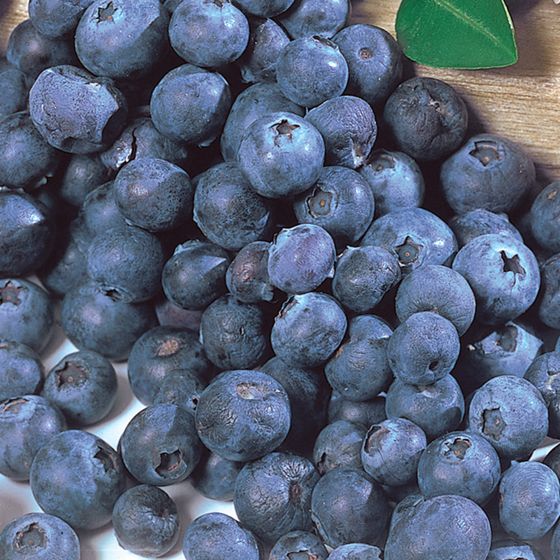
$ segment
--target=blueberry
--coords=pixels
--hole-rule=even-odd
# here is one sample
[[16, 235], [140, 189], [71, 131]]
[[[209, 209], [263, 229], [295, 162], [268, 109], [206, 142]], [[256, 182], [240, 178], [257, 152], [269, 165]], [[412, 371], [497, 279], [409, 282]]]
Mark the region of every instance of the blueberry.
[[222, 370], [231, 369], [250, 368], [255, 366], [262, 361], [268, 351], [268, 341], [266, 319], [263, 310], [256, 304], [246, 304], [238, 301], [229, 294], [218, 299], [206, 308], [202, 316], [200, 330], [200, 340], [210, 361]]
[[327, 560], [328, 552], [319, 537], [312, 533], [301, 531], [293, 531], [281, 537], [275, 544], [270, 553], [269, 560], [291, 560], [295, 559], [306, 560]]
[[543, 463], [549, 467], [559, 476], [560, 470], [560, 446], [556, 445], [551, 449], [543, 460]]
[[268, 273], [268, 259], [270, 243], [262, 241], [256, 241], [246, 245], [239, 252], [229, 266], [226, 275], [226, 284], [231, 294], [241, 302], [248, 303], [271, 302], [274, 297], [274, 288], [271, 283]]
[[32, 273], [40, 267], [47, 259], [54, 243], [55, 226], [45, 206], [35, 200], [30, 196], [22, 192], [0, 189], [0, 275], [8, 275], [21, 276]]
[[560, 483], [555, 473], [546, 465], [536, 462], [525, 462], [511, 466], [504, 474], [499, 486], [499, 518], [504, 529], [512, 536], [526, 540], [532, 540], [541, 538], [553, 527], [560, 515]]
[[542, 281], [541, 296], [539, 307], [539, 319], [546, 325], [554, 329], [560, 329], [560, 254], [553, 256], [542, 265], [541, 274]]
[[403, 58], [401, 49], [395, 39], [385, 30], [375, 26], [366, 24], [351, 25], [340, 31], [334, 36], [333, 41], [337, 44], [348, 63], [349, 71], [349, 80], [347, 92], [363, 99], [373, 106], [385, 101], [400, 82], [403, 74]]
[[515, 238], [503, 235], [489, 234], [474, 238], [458, 252], [452, 267], [467, 280], [474, 292], [477, 303], [477, 318], [485, 324], [496, 325], [516, 318], [523, 313], [533, 304], [539, 291], [540, 275], [536, 258], [529, 248]]
[[197, 518], [188, 528], [185, 534], [183, 544], [183, 553], [186, 560], [260, 560], [260, 554], [257, 542], [252, 533], [240, 525], [236, 520], [222, 513], [208, 513]]
[[310, 509], [312, 492], [319, 479], [319, 475], [311, 462], [303, 457], [286, 453], [270, 453], [259, 460], [245, 465], [237, 477], [234, 502], [236, 512], [240, 522], [266, 543], [273, 543], [287, 533], [295, 530], [308, 531], [312, 529], [311, 513]]
[[400, 560], [404, 558], [408, 560], [445, 560], [449, 558], [456, 560], [486, 560], [491, 544], [491, 529], [489, 521], [483, 510], [472, 501], [461, 496], [440, 496], [425, 500], [418, 500], [405, 511], [391, 527], [386, 545], [384, 559], [389, 560]]
[[0, 400], [38, 393], [43, 383], [44, 369], [39, 357], [36, 352], [26, 345], [17, 342], [9, 341], [0, 341], [0, 362], [3, 366], [0, 370]]
[[27, 80], [32, 83], [43, 70], [57, 65], [72, 64], [76, 63], [76, 55], [71, 41], [63, 38], [53, 39], [41, 34], [29, 19], [23, 21], [13, 29], [8, 40], [6, 55], [7, 60], [27, 76]]
[[119, 445], [123, 461], [130, 474], [141, 483], [159, 486], [166, 486], [183, 481], [191, 474], [201, 458], [202, 446], [196, 432], [192, 415], [183, 408], [172, 404], [159, 404], [149, 406], [134, 416], [126, 427], [121, 437]]
[[315, 127], [295, 114], [282, 112], [269, 114], [256, 120], [249, 126], [240, 143], [237, 157], [241, 169], [257, 193], [268, 198], [280, 198], [293, 196], [301, 193], [314, 185], [319, 178], [324, 163], [325, 149], [324, 141]]
[[30, 557], [36, 560], [53, 560], [59, 557], [69, 560], [80, 560], [80, 545], [77, 535], [69, 525], [57, 517], [42, 513], [30, 513], [17, 518], [6, 525], [0, 534], [0, 554], [4, 560], [23, 560]]
[[112, 174], [111, 170], [107, 169], [97, 154], [75, 154], [70, 160], [61, 179], [60, 186], [57, 191], [60, 197], [67, 203], [76, 207], [80, 207], [89, 193], [99, 186], [109, 181]]
[[417, 163], [409, 156], [401, 152], [382, 150], [375, 150], [370, 156], [360, 172], [370, 186], [374, 195], [377, 216], [382, 216], [389, 213], [407, 208], [412, 208], [421, 206], [424, 198], [425, 186], [423, 175]]
[[348, 66], [337, 45], [328, 39], [318, 36], [298, 38], [287, 44], [279, 56], [276, 72], [279, 86], [283, 94], [292, 101], [305, 107], [315, 107], [332, 98], [340, 96], [345, 91], [348, 80]]
[[327, 386], [320, 371], [295, 367], [287, 364], [277, 357], [273, 357], [264, 364], [260, 369], [281, 384], [288, 396], [290, 403], [292, 420], [290, 430], [283, 446], [298, 451], [307, 451], [326, 422], [328, 393]]
[[557, 216], [560, 211], [560, 182], [553, 182], [541, 191], [534, 201], [530, 211], [530, 221], [531, 231], [534, 237], [541, 246], [545, 249], [552, 252], [560, 252], [560, 227], [558, 224]]
[[54, 319], [54, 306], [47, 293], [35, 283], [21, 279], [1, 279], [0, 284], [0, 340], [11, 341], [24, 344], [37, 352], [41, 352], [47, 344], [51, 335], [51, 329]]
[[413, 422], [423, 429], [429, 441], [458, 428], [463, 418], [465, 410], [465, 404], [462, 392], [456, 381], [451, 375], [447, 375], [432, 385], [424, 386], [418, 386], [406, 384], [399, 380], [395, 381], [388, 390], [386, 398], [386, 409], [387, 417], [392, 418], [403, 417]]
[[468, 418], [468, 430], [485, 437], [495, 448], [501, 457], [508, 459], [523, 459], [532, 453], [541, 443], [548, 433], [548, 411], [544, 400], [538, 390], [527, 380], [508, 375], [504, 375], [490, 380], [475, 392], [469, 405]]
[[352, 469], [338, 468], [329, 472], [319, 480], [313, 491], [311, 503], [311, 514], [317, 531], [326, 544], [333, 548], [346, 544], [360, 542], [364, 544], [375, 544], [382, 536], [388, 523], [390, 512], [386, 496], [380, 486], [361, 469]]
[[194, 182], [196, 190], [194, 197], [194, 221], [209, 240], [228, 250], [237, 251], [249, 243], [268, 238], [271, 232], [273, 215], [271, 203], [254, 192], [249, 183], [235, 163], [229, 162], [219, 164], [209, 169], [195, 178]]
[[430, 443], [422, 455], [418, 467], [418, 481], [420, 489], [425, 498], [430, 498], [441, 495], [459, 495], [468, 498], [481, 505], [485, 504], [493, 494], [497, 487], [501, 474], [500, 459], [491, 444], [484, 438], [474, 433], [456, 431], [442, 436]]
[[470, 390], [475, 389], [491, 379], [503, 375], [514, 375], [518, 377], [523, 377], [535, 358], [540, 353], [543, 341], [521, 325], [509, 322], [483, 337], [475, 340], [465, 347], [458, 368], [458, 378], [466, 389]]
[[82, 16], [86, 9], [95, 0], [30, 0], [28, 10], [30, 19], [36, 29], [45, 36], [55, 38], [70, 35], [74, 32]]
[[31, 89], [29, 101], [31, 120], [49, 144], [63, 151], [73, 153], [91, 153], [107, 149], [123, 130], [127, 116], [127, 104], [123, 95], [108, 78], [99, 78], [82, 69], [72, 66], [54, 66], [43, 71], [39, 76]]
[[179, 167], [162, 159], [148, 157], [135, 160], [123, 167], [119, 172], [114, 183], [114, 196], [119, 209], [128, 222], [152, 232], [158, 232], [173, 229], [189, 219], [192, 212], [193, 190], [188, 174]]
[[220, 74], [207, 71], [192, 65], [187, 64], [174, 69], [165, 75], [153, 91], [150, 104], [151, 115], [155, 126], [160, 133], [176, 142], [183, 142], [206, 146], [212, 143], [221, 131], [231, 107], [231, 94], [228, 83]]
[[313, 461], [320, 475], [323, 475], [336, 468], [353, 468], [360, 469], [362, 466], [361, 455], [361, 448], [366, 432], [364, 425], [354, 423], [344, 420], [339, 420], [327, 425], [319, 434], [316, 439], [313, 451]]
[[457, 242], [452, 231], [440, 218], [428, 211], [421, 208], [409, 208], [389, 213], [374, 221], [362, 240], [362, 245], [376, 245], [394, 251], [405, 274], [423, 265], [430, 264], [436, 264], [445, 265], [450, 263], [457, 250]]
[[81, 18], [75, 33], [75, 41], [76, 51], [81, 62], [93, 74], [118, 79], [136, 79], [149, 74], [156, 66], [167, 50], [167, 31], [169, 20], [168, 14], [161, 4], [159, 0], [95, 0], [86, 10]]
[[459, 274], [450, 268], [438, 265], [426, 265], [412, 272], [404, 278], [397, 292], [395, 303], [397, 315], [400, 321], [405, 321], [417, 312], [431, 311], [437, 313], [451, 322], [461, 336], [466, 332], [473, 322], [476, 308], [475, 299], [473, 292], [466, 280]]
[[115, 191], [113, 182], [108, 182], [96, 188], [87, 195], [82, 206], [79, 216], [90, 234], [91, 239], [98, 234], [104, 234], [109, 230], [123, 228], [127, 225], [116, 203]]
[[199, 332], [200, 322], [202, 311], [198, 310], [189, 310], [179, 307], [167, 299], [160, 299], [156, 305], [156, 312], [160, 325], [186, 329], [197, 333]]
[[238, 370], [221, 373], [204, 391], [197, 406], [196, 417], [196, 425], [200, 437], [206, 447], [224, 458], [234, 461], [249, 461], [263, 456], [277, 448], [285, 439], [290, 428], [291, 416], [289, 399], [287, 393], [277, 381], [263, 372], [250, 370]]
[[367, 429], [372, 425], [381, 422], [386, 419], [385, 406], [385, 397], [379, 397], [366, 401], [357, 402], [344, 399], [340, 393], [333, 391], [329, 404], [328, 411], [328, 421], [332, 423], [338, 420], [345, 420], [362, 425]]
[[155, 127], [151, 118], [139, 117], [131, 122], [123, 131], [111, 147], [100, 155], [101, 160], [105, 166], [113, 172], [117, 172], [126, 164], [139, 158], [157, 158], [182, 167], [188, 159], [188, 150], [184, 144], [175, 142], [160, 133]]
[[557, 526], [554, 530], [551, 543], [552, 560], [556, 560], [560, 559], [560, 530]]
[[160, 290], [160, 279], [164, 264], [164, 252], [160, 241], [155, 235], [136, 227], [131, 226], [116, 230], [110, 230], [105, 233], [99, 234], [92, 240], [87, 256], [87, 268], [90, 278], [99, 285], [102, 290], [117, 292], [122, 302], [141, 302], [153, 298]]
[[532, 383], [540, 392], [545, 401], [548, 405], [560, 395], [560, 352], [549, 352], [536, 357], [524, 374], [524, 378]]
[[427, 444], [426, 436], [423, 430], [411, 421], [403, 418], [392, 418], [370, 427], [363, 441], [361, 449], [361, 458], [364, 470], [377, 482], [390, 486], [402, 486], [416, 480], [416, 474], [421, 455]]
[[310, 111], [306, 118], [322, 134], [326, 147], [326, 163], [330, 165], [339, 165], [355, 169], [361, 167], [367, 160], [372, 150], [377, 137], [377, 125], [374, 113], [369, 105], [359, 97], [345, 96], [331, 98]]
[[501, 234], [512, 237], [523, 243], [523, 238], [519, 232], [509, 221], [507, 215], [503, 214], [497, 214], [481, 208], [468, 211], [464, 214], [456, 216], [450, 220], [449, 224], [456, 236], [460, 247], [464, 246], [476, 237], [488, 234]]
[[129, 489], [121, 495], [115, 504], [112, 515], [112, 521], [118, 543], [121, 547], [138, 555], [150, 558], [161, 556], [173, 548], [178, 539], [179, 533], [179, 518], [176, 504], [164, 491], [157, 487], [146, 485], [141, 485]]
[[84, 426], [98, 422], [107, 416], [116, 400], [117, 394], [117, 380], [115, 370], [108, 360], [95, 352], [87, 351], [82, 351], [67, 355], [54, 366], [48, 374], [45, 380], [42, 395], [59, 408], [68, 420], [78, 425]]
[[292, 38], [307, 37], [316, 35], [327, 38], [331, 38], [340, 30], [345, 26], [350, 17], [351, 7], [349, 0], [295, 0], [290, 9], [282, 14], [279, 18], [279, 22], [283, 25]]
[[0, 402], [0, 474], [15, 480], [24, 481], [29, 479], [29, 474], [34, 457], [41, 447], [52, 438], [66, 429], [66, 423], [60, 410], [43, 397], [35, 395], [25, 395], [4, 400]]
[[158, 326], [146, 332], [135, 342], [129, 357], [128, 366], [128, 377], [132, 391], [143, 404], [152, 404], [164, 388], [168, 377], [184, 374], [188, 377], [199, 378], [201, 382], [210, 374], [212, 367], [205, 355], [201, 345], [197, 339], [197, 333], [184, 329], [166, 326]]
[[276, 71], [278, 59], [283, 49], [290, 41], [290, 40], [283, 28], [272, 19], [255, 19], [249, 21], [250, 25], [250, 33], [248, 45], [243, 55], [239, 60], [239, 64], [242, 80], [247, 83], [263, 82], [276, 83]]
[[271, 284], [283, 291], [292, 294], [303, 294], [309, 292], [318, 287], [332, 274], [336, 256], [335, 246], [332, 237], [320, 226], [313, 224], [302, 224], [289, 229], [283, 229], [278, 233], [269, 249], [268, 272]]
[[174, 304], [186, 309], [203, 309], [226, 292], [225, 276], [230, 262], [229, 256], [225, 250], [209, 242], [193, 240], [178, 246], [174, 254], [167, 262], [164, 267], [162, 277], [163, 289], [166, 295]]
[[531, 546], [525, 543], [519, 543], [512, 541], [508, 541], [504, 542], [499, 542], [492, 545], [492, 548], [488, 556], [487, 560], [507, 560], [511, 558], [515, 558], [519, 560], [543, 560], [541, 554]]
[[20, 112], [1, 117], [0, 123], [0, 142], [3, 147], [0, 157], [0, 184], [12, 188], [32, 188], [43, 183], [54, 174], [59, 162], [58, 152], [46, 143], [33, 124], [27, 112]]
[[67, 291], [69, 291], [88, 281], [86, 260], [87, 246], [83, 246], [81, 241], [77, 239], [80, 235], [73, 232], [73, 226], [71, 225], [66, 229], [59, 230], [54, 250], [45, 263], [38, 271], [38, 276], [43, 284], [54, 297], [63, 297]]
[[194, 416], [200, 396], [206, 385], [206, 383], [197, 375], [188, 370], [180, 370], [172, 371], [164, 377], [160, 387], [154, 399], [154, 404], [173, 404], [184, 408]]
[[189, 479], [196, 490], [205, 497], [210, 499], [224, 501], [233, 501], [234, 496], [235, 484], [237, 477], [244, 464], [239, 462], [232, 461], [225, 459], [214, 453], [209, 453], [201, 460]]
[[190, 63], [202, 67], [210, 67], [214, 68], [226, 65], [238, 59], [246, 49], [249, 39], [249, 23], [244, 14], [228, 0], [183, 0], [174, 11], [169, 26], [169, 36], [172, 47], [181, 58]]
[[0, 87], [3, 94], [0, 100], [0, 119], [11, 114], [25, 110], [27, 102], [28, 90], [25, 74], [4, 59], [0, 57]]
[[443, 164], [441, 170], [441, 182], [444, 195], [448, 203], [457, 214], [463, 214], [474, 209], [483, 209], [495, 212], [507, 212], [516, 208], [535, 182], [535, 168], [533, 163], [520, 147], [510, 141], [494, 135], [482, 134], [473, 137]]
[[348, 247], [339, 258], [332, 283], [332, 291], [334, 295], [345, 307], [357, 313], [364, 313], [372, 310], [382, 301], [384, 297], [393, 287], [397, 285], [401, 277], [400, 264], [395, 253], [383, 247], [369, 245], [361, 247]]
[[400, 150], [421, 161], [437, 160], [450, 154], [460, 147], [467, 131], [468, 115], [464, 101], [449, 84], [432, 78], [416, 77], [404, 82], [393, 92], [387, 101], [384, 111], [384, 119]]
[[244, 90], [235, 100], [230, 111], [220, 140], [222, 157], [227, 161], [236, 161], [238, 150], [244, 134], [252, 123], [270, 113], [285, 112], [299, 116], [303, 116], [305, 112], [303, 108], [287, 99], [281, 92], [277, 84], [257, 83]]
[[269, 18], [274, 17], [288, 10], [294, 2], [294, 0], [237, 0], [237, 2], [243, 11], [250, 14], [264, 18]]
[[363, 544], [349, 544], [338, 547], [332, 551], [327, 560], [382, 560], [382, 551], [378, 548], [374, 546]]
[[91, 350], [99, 353], [109, 359], [115, 361], [121, 361], [126, 359], [135, 341], [145, 332], [157, 323], [153, 307], [150, 303], [128, 303], [121, 300], [118, 293], [113, 290], [105, 290], [92, 283], [87, 283], [70, 291], [66, 294], [62, 303], [61, 314], [61, 325], [67, 337], [80, 349]]
[[324, 228], [333, 238], [337, 245], [342, 246], [358, 242], [371, 223], [374, 215], [374, 200], [373, 195], [366, 181], [356, 172], [346, 168], [334, 166], [324, 168], [317, 183], [313, 188], [299, 196], [294, 203], [294, 210], [299, 223], [305, 223], [314, 224]]
[[458, 359], [460, 350], [460, 343], [457, 331], [452, 323], [437, 313], [425, 311], [413, 314], [396, 328], [387, 345], [387, 355], [390, 366], [396, 378], [403, 382], [420, 386], [430, 385], [441, 379], [452, 371]]
[[349, 324], [347, 339], [325, 366], [325, 374], [330, 386], [345, 399], [356, 401], [366, 401], [378, 395], [389, 387], [392, 380], [392, 375], [387, 356], [387, 344], [393, 332], [386, 322], [378, 317], [371, 315], [363, 315], [352, 318]]
[[282, 360], [291, 365], [302, 367], [316, 367], [326, 362], [339, 347], [344, 337], [347, 326], [346, 316], [336, 301], [326, 294], [310, 292], [306, 294], [293, 296], [288, 299], [275, 319], [271, 334], [271, 341], [273, 350]]
[[43, 511], [61, 518], [75, 529], [98, 529], [109, 522], [114, 504], [125, 488], [125, 469], [118, 453], [104, 441], [93, 434], [76, 430], [70, 430], [53, 437], [38, 451], [33, 462], [30, 475], [31, 489], [35, 499]]

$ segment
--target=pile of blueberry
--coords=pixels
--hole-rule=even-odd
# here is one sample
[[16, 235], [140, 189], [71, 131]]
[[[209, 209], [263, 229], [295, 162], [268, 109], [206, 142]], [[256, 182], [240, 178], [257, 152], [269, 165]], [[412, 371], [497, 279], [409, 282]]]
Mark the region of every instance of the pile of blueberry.
[[[541, 560], [533, 542], [552, 532], [560, 515], [560, 445], [542, 462], [527, 461], [546, 438], [560, 437], [560, 181], [539, 189], [532, 160], [510, 140], [469, 129], [466, 105], [452, 87], [435, 79], [410, 77], [396, 41], [382, 29], [366, 24], [349, 25], [349, 0], [29, 0], [29, 18], [12, 31], [0, 79], [0, 473], [14, 480], [28, 481], [42, 511], [11, 521], [0, 534], [1, 560], [78, 560], [78, 530], [99, 528], [111, 522], [121, 547], [151, 559], [169, 552], [177, 542], [181, 513], [162, 487], [188, 481], [208, 499], [233, 500], [239, 521], [219, 513], [202, 515], [187, 528], [182, 549], [187, 560]], [[116, 450], [86, 429], [110, 414], [118, 387], [112, 361], [126, 361], [133, 394], [146, 406], [127, 425]], [[41, 359], [56, 320], [77, 348], [45, 375]], [[560, 560], [560, 531], [552, 535], [552, 559]]]

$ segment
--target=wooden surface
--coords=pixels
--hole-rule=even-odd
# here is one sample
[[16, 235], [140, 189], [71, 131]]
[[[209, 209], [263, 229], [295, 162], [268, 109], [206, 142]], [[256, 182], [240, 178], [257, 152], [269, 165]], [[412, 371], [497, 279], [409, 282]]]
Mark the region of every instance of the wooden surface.
[[[537, 162], [542, 179], [560, 179], [560, 6], [553, 4], [552, 0], [518, 0], [519, 9], [512, 9], [516, 27], [520, 52], [520, 62], [511, 68], [488, 71], [452, 71], [418, 67], [417, 73], [441, 78], [453, 84], [468, 102], [474, 131], [484, 129], [506, 136], [524, 145]], [[353, 0], [354, 21], [366, 22], [381, 26], [393, 32], [395, 15], [400, 0]], [[0, 51], [4, 51], [9, 31], [20, 21], [26, 18], [27, 0], [0, 0]]]

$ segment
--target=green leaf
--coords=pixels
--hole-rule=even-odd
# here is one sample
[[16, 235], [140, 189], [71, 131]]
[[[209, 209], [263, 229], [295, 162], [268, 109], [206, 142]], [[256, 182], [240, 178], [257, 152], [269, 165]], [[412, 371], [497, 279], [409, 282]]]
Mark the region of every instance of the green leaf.
[[415, 61], [428, 66], [443, 68], [478, 69], [509, 66], [517, 62], [518, 56], [512, 21], [506, 6], [503, 0], [403, 0], [398, 13], [396, 24], [397, 38], [406, 56]]

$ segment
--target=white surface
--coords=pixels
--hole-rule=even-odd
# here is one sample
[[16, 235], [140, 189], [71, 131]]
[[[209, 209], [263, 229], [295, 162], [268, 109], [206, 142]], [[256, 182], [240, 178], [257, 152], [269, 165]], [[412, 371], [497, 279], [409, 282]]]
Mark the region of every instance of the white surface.
[[[144, 407], [132, 394], [128, 381], [126, 362], [115, 366], [118, 376], [118, 398], [112, 411], [104, 421], [85, 429], [102, 438], [116, 449], [120, 437], [130, 419]], [[199, 495], [187, 481], [171, 486], [162, 488], [174, 499], [177, 504], [181, 520], [181, 530], [179, 540], [172, 552], [162, 558], [185, 560], [182, 551], [182, 540], [185, 528], [191, 520], [207, 512], [218, 511], [234, 516], [233, 504], [208, 500]], [[34, 499], [28, 483], [12, 481], [0, 474], [0, 530], [10, 521], [26, 513], [41, 511]], [[81, 545], [82, 560], [138, 560], [140, 557], [124, 550], [118, 545], [110, 524], [105, 528], [95, 531], [78, 531]], [[42, 356], [46, 374], [61, 359], [66, 355], [77, 350], [64, 336], [58, 327], [47, 349]]]

